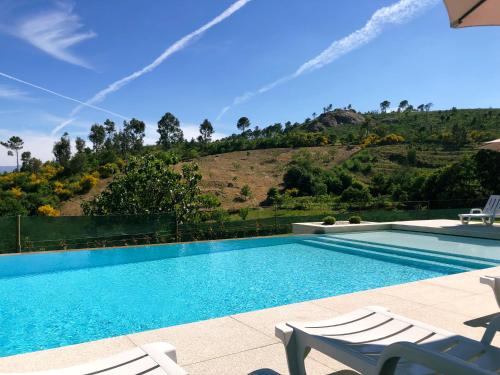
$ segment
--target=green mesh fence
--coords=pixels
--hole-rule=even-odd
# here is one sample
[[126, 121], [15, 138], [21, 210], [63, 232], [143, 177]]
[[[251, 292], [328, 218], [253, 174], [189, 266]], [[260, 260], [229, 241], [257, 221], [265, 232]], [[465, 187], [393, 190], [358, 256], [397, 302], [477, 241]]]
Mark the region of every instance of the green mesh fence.
[[0, 217], [0, 253], [12, 252], [16, 251], [16, 217]]
[[[308, 210], [293, 210], [260, 208], [251, 210], [249, 217], [244, 221], [237, 215], [233, 215], [229, 221], [212, 221], [177, 225], [173, 216], [169, 215], [83, 217], [22, 217], [20, 223], [22, 252], [73, 249], [94, 248], [162, 243], [249, 237], [291, 233], [293, 222], [319, 222], [326, 216], [335, 216], [338, 221], [348, 220], [350, 216], [359, 215], [365, 221], [383, 222], [388, 221], [441, 219], [457, 219], [457, 213], [465, 213], [468, 209], [432, 209], [396, 210], [378, 209], [368, 210], [346, 209], [338, 210], [327, 208]], [[16, 252], [16, 217], [0, 217], [0, 253]]]

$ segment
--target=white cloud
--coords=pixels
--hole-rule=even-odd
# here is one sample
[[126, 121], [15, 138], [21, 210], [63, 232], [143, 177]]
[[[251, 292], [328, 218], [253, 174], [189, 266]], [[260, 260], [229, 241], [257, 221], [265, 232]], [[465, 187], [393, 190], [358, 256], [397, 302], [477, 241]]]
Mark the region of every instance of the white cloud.
[[73, 64], [87, 68], [91, 68], [90, 64], [83, 59], [75, 55], [71, 50], [72, 47], [86, 40], [96, 37], [96, 33], [92, 31], [82, 31], [83, 25], [79, 16], [73, 12], [73, 5], [65, 2], [58, 2], [56, 8], [49, 10], [43, 12], [15, 22], [7, 28], [8, 32], [40, 49], [50, 55], [60, 60]]
[[249, 100], [255, 96], [267, 92], [280, 85], [303, 75], [319, 69], [331, 63], [350, 52], [363, 46], [372, 41], [382, 34], [387, 26], [408, 22], [431, 7], [438, 4], [441, 0], [401, 0], [391, 5], [381, 8], [375, 12], [364, 26], [345, 37], [339, 40], [335, 41], [327, 48], [318, 55], [300, 66], [294, 73], [279, 79], [263, 87], [256, 91], [248, 92], [241, 96], [235, 98], [232, 104], [223, 108], [219, 114], [218, 121], [233, 106], [240, 104]]
[[[40, 158], [42, 161], [53, 160], [52, 149], [54, 142], [58, 140], [58, 138], [44, 133], [33, 131], [19, 131], [7, 129], [0, 129], [0, 139], [3, 140], [7, 139], [14, 135], [21, 137], [24, 142], [24, 146], [21, 152], [30, 151], [33, 157]], [[0, 165], [4, 166], [7, 165], [15, 165], [16, 161], [14, 157], [8, 156], [6, 148], [0, 147]]]
[[[252, 0], [238, 0], [216, 17], [201, 27], [180, 39], [167, 48], [162, 54], [151, 63], [139, 70], [121, 79], [114, 82], [104, 89], [95, 94], [93, 97], [86, 102], [87, 106], [101, 102], [110, 94], [117, 91], [129, 83], [137, 79], [143, 75], [151, 72], [159, 66], [164, 61], [174, 54], [180, 51], [186, 47], [194, 40], [210, 29], [223, 21], [232, 15]], [[83, 105], [79, 105], [72, 111], [70, 116], [72, 117], [85, 107]]]
[[[159, 138], [159, 135], [157, 131], [157, 124], [153, 122], [146, 122], [145, 138], [144, 143], [150, 145], [156, 144]], [[181, 123], [181, 128], [183, 132], [185, 139], [189, 140], [192, 138], [196, 138], [200, 135], [199, 130], [199, 125], [194, 124], [190, 123]], [[227, 137], [227, 135], [219, 132], [215, 132], [212, 136], [212, 140], [216, 140]]]
[[24, 99], [28, 99], [28, 97], [27, 93], [19, 89], [4, 85], [0, 85], [0, 99], [11, 99], [15, 100]]

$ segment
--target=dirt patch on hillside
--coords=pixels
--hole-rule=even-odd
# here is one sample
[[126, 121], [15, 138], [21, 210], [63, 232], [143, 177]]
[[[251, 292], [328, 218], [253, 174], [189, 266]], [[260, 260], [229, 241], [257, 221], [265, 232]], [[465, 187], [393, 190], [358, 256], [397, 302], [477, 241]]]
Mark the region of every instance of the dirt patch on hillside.
[[[282, 183], [283, 176], [294, 155], [304, 150], [309, 151], [326, 169], [341, 163], [350, 157], [360, 149], [356, 148], [349, 150], [342, 147], [325, 146], [327, 147], [314, 147], [299, 149], [292, 149], [288, 148], [276, 149], [241, 151], [203, 157], [195, 160], [198, 165], [203, 176], [201, 185], [203, 191], [215, 194], [220, 200], [224, 208], [236, 208], [244, 206], [257, 206], [266, 198], [267, 192], [273, 186], [279, 187]], [[252, 195], [250, 199], [242, 202], [240, 192], [243, 185], [249, 185]]]
[[72, 197], [71, 199], [62, 203], [60, 207], [60, 212], [62, 216], [83, 216], [83, 211], [81, 208], [81, 204], [83, 201], [87, 201], [91, 200], [105, 190], [108, 185], [111, 181], [112, 177], [105, 179], [100, 179], [97, 184], [89, 193]]

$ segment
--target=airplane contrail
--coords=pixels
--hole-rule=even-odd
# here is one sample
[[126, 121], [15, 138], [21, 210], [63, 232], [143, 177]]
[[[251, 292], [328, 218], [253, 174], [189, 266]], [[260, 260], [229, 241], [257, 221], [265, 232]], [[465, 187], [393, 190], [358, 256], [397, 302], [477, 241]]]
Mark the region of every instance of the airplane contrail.
[[280, 85], [297, 78], [305, 74], [319, 69], [329, 64], [352, 51], [372, 41], [382, 34], [386, 26], [408, 22], [426, 10], [438, 4], [441, 0], [401, 0], [396, 3], [379, 9], [375, 12], [364, 26], [341, 39], [333, 42], [330, 46], [315, 57], [303, 64], [293, 73], [283, 77], [255, 91], [251, 91], [235, 98], [232, 104], [225, 107], [221, 110], [217, 118], [219, 120], [234, 106], [245, 102], [257, 95], [267, 92]]
[[77, 103], [80, 105], [84, 106], [106, 113], [119, 117], [123, 119], [130, 119], [128, 117], [92, 104], [89, 104], [82, 101], [54, 91], [32, 83], [26, 81], [8, 74], [0, 72], [0, 76], [28, 86], [45, 92], [58, 97]]
[[[205, 32], [223, 21], [239, 10], [252, 0], [238, 0], [216, 17], [201, 27], [180, 39], [167, 48], [162, 54], [151, 63], [143, 68], [123, 78], [112, 83], [102, 90], [97, 93], [91, 98], [84, 103], [82, 103], [73, 109], [70, 115], [72, 118], [85, 107], [91, 106], [102, 101], [110, 94], [119, 90], [124, 86], [145, 74], [151, 72], [169, 57], [185, 48], [190, 42], [199, 37]], [[54, 129], [58, 131], [65, 127], [64, 122]]]

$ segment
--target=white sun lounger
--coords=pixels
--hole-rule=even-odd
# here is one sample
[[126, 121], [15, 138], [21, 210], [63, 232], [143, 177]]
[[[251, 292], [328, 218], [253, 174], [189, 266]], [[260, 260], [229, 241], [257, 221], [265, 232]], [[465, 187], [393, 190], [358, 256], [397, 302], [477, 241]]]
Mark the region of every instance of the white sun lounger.
[[492, 288], [498, 305], [500, 308], [500, 276], [484, 276], [480, 278], [480, 282], [483, 284], [488, 285]]
[[393, 374], [397, 367], [399, 374], [433, 374], [474, 375], [497, 374], [500, 367], [500, 349], [492, 346], [491, 342], [497, 330], [500, 330], [500, 318], [492, 320], [480, 342], [461, 336], [391, 313], [387, 309], [380, 307], [366, 307], [329, 320], [310, 323], [281, 323], [276, 326], [276, 336], [281, 339], [285, 346], [290, 375], [306, 375], [304, 360], [312, 347], [364, 375], [383, 374]]
[[491, 195], [486, 204], [484, 209], [477, 208], [471, 209], [470, 213], [466, 214], [458, 214], [462, 224], [469, 224], [471, 219], [481, 219], [485, 225], [493, 225], [497, 216], [500, 216], [500, 195]]
[[2, 373], [2, 375], [140, 375], [188, 375], [176, 362], [176, 352], [174, 347], [166, 343], [160, 342], [140, 346], [120, 354], [90, 363], [62, 369], [27, 373], [16, 373], [8, 374]]

